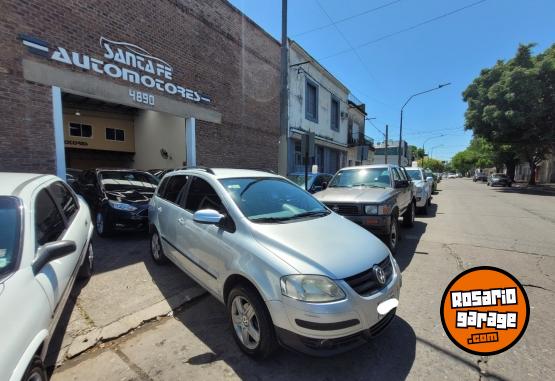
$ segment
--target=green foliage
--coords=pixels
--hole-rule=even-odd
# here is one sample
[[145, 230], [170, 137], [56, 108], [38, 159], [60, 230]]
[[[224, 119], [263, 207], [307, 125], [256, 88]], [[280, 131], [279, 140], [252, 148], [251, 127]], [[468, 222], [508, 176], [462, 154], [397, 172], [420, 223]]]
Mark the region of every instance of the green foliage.
[[[530, 163], [533, 169], [551, 151], [555, 136], [555, 44], [544, 52], [535, 56], [532, 53], [533, 44], [520, 45], [514, 58], [508, 61], [498, 61], [493, 67], [482, 70], [480, 74], [467, 88], [463, 93], [463, 99], [469, 105], [465, 114], [465, 128], [473, 131], [475, 136], [484, 138], [498, 155], [489, 159], [497, 161], [503, 158], [514, 163], [515, 157], [521, 157]], [[457, 156], [456, 162], [463, 167], [472, 161], [468, 153]]]

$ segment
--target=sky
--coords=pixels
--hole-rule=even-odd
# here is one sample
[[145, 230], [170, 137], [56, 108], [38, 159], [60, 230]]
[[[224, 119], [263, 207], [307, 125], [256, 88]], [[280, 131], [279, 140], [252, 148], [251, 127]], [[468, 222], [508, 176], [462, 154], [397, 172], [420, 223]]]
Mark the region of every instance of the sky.
[[[366, 110], [374, 125], [383, 132], [388, 124], [390, 139], [397, 140], [399, 135], [400, 108], [411, 95], [447, 83], [451, 84], [438, 90], [413, 98], [404, 110], [403, 125], [403, 137], [410, 144], [422, 146], [437, 159], [448, 160], [457, 152], [465, 149], [472, 136], [470, 131], [464, 131], [464, 114], [466, 107], [461, 94], [483, 68], [492, 67], [498, 59], [506, 60], [514, 56], [519, 43], [536, 43], [535, 53], [543, 51], [555, 42], [555, 0], [288, 0], [288, 36], [297, 42], [344, 84], [350, 89], [351, 93], [366, 104]], [[231, 0], [230, 2], [277, 39], [281, 41], [281, 0]], [[366, 122], [366, 134], [378, 142], [383, 140], [383, 136], [372, 124]]]

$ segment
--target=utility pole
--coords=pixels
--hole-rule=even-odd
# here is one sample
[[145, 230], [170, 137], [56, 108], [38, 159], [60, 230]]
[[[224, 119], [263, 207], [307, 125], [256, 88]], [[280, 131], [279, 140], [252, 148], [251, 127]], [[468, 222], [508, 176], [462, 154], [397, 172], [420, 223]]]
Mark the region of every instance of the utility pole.
[[288, 51], [287, 28], [287, 0], [282, 0], [282, 27], [281, 50], [281, 57], [280, 68], [281, 74], [280, 101], [280, 133], [278, 157], [278, 173], [283, 176], [287, 176], [288, 160], [288, 69]]
[[388, 162], [388, 126], [386, 123], [385, 132], [385, 164], [389, 163]]

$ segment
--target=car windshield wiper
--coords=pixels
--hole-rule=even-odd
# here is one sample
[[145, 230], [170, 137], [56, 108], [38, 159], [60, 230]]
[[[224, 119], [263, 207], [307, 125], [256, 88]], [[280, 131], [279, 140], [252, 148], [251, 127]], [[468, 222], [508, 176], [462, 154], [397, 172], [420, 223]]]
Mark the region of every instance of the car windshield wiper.
[[359, 187], [357, 186], [363, 187], [380, 188], [386, 188], [383, 186], [381, 186], [369, 184], [354, 184], [350, 186], [353, 187]]
[[332, 213], [326, 210], [322, 210], [318, 211], [309, 211], [297, 214], [293, 216], [285, 218], [288, 220], [306, 217], [315, 216], [324, 216], [329, 214]]

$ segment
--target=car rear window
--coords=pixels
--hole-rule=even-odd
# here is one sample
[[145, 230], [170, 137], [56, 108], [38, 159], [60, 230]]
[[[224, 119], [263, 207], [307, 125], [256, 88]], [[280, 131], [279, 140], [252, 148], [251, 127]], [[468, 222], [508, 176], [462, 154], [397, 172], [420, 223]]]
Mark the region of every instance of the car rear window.
[[4, 196], [0, 196], [0, 226], [2, 227], [0, 230], [0, 277], [10, 273], [15, 270], [18, 261], [20, 248], [20, 232], [21, 226], [20, 203], [18, 199], [14, 197]]

